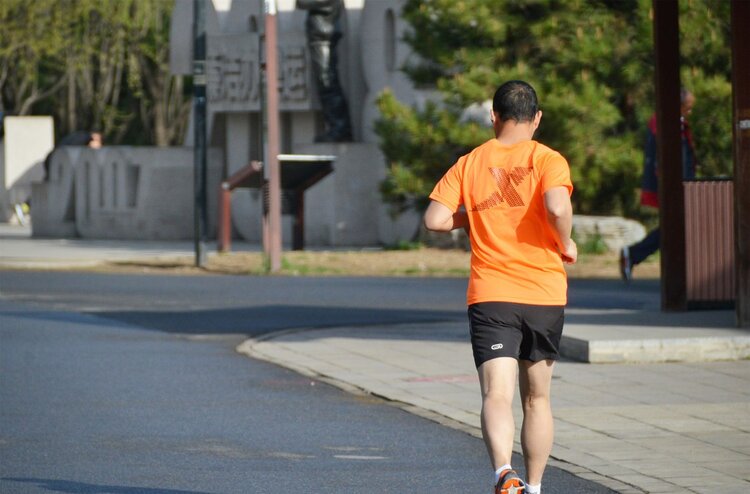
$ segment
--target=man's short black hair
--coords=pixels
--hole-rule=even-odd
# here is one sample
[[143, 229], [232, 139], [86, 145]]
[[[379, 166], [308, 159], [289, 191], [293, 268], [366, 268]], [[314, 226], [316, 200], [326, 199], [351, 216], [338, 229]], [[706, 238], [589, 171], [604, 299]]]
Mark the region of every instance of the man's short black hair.
[[501, 121], [513, 120], [517, 122], [531, 122], [535, 117], [538, 110], [538, 104], [536, 92], [531, 85], [523, 81], [517, 80], [514, 80], [503, 83], [496, 91], [493, 99], [493, 111], [499, 114]]

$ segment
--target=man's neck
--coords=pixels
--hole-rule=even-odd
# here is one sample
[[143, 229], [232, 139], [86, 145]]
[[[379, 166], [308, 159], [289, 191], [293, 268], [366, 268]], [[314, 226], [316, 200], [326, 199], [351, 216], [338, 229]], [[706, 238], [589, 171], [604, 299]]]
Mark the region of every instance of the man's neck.
[[526, 122], [520, 123], [510, 120], [505, 122], [499, 122], [496, 127], [496, 139], [501, 145], [510, 146], [522, 142], [531, 140], [533, 137], [535, 129], [531, 122]]

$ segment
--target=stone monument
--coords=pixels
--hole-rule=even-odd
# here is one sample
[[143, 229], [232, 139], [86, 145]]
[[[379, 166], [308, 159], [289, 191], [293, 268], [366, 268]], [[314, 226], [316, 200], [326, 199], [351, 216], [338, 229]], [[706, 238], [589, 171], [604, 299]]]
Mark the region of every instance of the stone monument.
[[347, 101], [339, 81], [338, 72], [338, 66], [337, 45], [342, 35], [340, 24], [341, 13], [344, 8], [343, 0], [297, 0], [297, 8], [307, 10], [306, 33], [313, 71], [317, 85], [318, 94], [326, 132], [315, 137], [315, 142], [347, 142], [352, 140], [351, 126]]
[[[341, 33], [336, 46], [337, 89], [347, 103], [351, 130], [342, 138], [328, 139], [331, 127], [323, 104], [327, 96], [319, 97], [315, 67], [308, 41], [309, 12], [299, 7], [311, 6], [313, 1], [277, 0], [281, 138], [281, 152], [285, 154], [335, 155], [334, 172], [308, 191], [305, 201], [306, 244], [312, 246], [375, 246], [412, 238], [421, 220], [415, 212], [392, 218], [378, 188], [386, 173], [386, 165], [373, 130], [373, 123], [379, 115], [375, 103], [380, 92], [389, 87], [403, 103], [416, 104], [430, 96], [416, 90], [399, 69], [411, 55], [410, 48], [402, 40], [407, 24], [399, 17], [403, 0], [342, 0], [337, 25]], [[207, 10], [209, 144], [224, 150], [226, 176], [230, 176], [253, 160], [263, 160], [263, 127], [260, 59], [263, 23], [263, 0], [214, 0]], [[262, 197], [256, 189], [237, 189], [232, 196], [232, 220], [235, 236], [251, 242], [261, 242]], [[190, 24], [192, 17], [192, 0], [176, 0], [171, 30], [171, 67], [174, 74], [191, 74]], [[285, 216], [282, 221], [284, 243], [289, 246], [292, 219]], [[192, 145], [192, 132], [188, 131], [185, 145]]]
[[[281, 154], [336, 155], [332, 173], [309, 189], [305, 196], [305, 244], [309, 246], [378, 246], [412, 238], [421, 222], [417, 212], [392, 217], [380, 194], [380, 185], [386, 175], [386, 164], [372, 126], [379, 115], [375, 100], [388, 87], [402, 103], [418, 105], [432, 95], [415, 89], [400, 68], [414, 55], [402, 40], [408, 25], [399, 17], [404, 0], [337, 0], [336, 33], [328, 42], [329, 62], [313, 59], [309, 44], [309, 18], [305, 0], [277, 0], [279, 87]], [[192, 157], [193, 131], [191, 122], [182, 147], [166, 148], [122, 146], [106, 146], [98, 150], [74, 147], [55, 150], [50, 159], [50, 181], [33, 184], [32, 228], [34, 236], [84, 236], [89, 238], [186, 239], [192, 237]], [[264, 161], [263, 76], [263, 0], [206, 0], [207, 142], [209, 146], [209, 236], [216, 235], [218, 185], [254, 160]], [[192, 44], [193, 0], [175, 0], [170, 29], [170, 67], [173, 74], [192, 75]], [[254, 243], [261, 243], [263, 202], [259, 189], [235, 189], [231, 198], [233, 236]], [[292, 217], [282, 217], [282, 237], [287, 247], [291, 244]], [[350, 124], [339, 125], [347, 113]], [[325, 92], [335, 86], [336, 97]], [[311, 51], [324, 51], [322, 44]]]

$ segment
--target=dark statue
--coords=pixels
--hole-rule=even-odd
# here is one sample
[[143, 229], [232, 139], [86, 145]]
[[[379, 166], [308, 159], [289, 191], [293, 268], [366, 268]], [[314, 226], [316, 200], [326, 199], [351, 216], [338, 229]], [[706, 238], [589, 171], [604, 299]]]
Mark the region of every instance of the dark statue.
[[347, 102], [338, 79], [336, 46], [342, 35], [339, 19], [341, 13], [344, 8], [343, 0], [297, 0], [297, 8], [307, 10], [306, 31], [308, 45], [310, 49], [314, 75], [316, 79], [325, 127], [325, 133], [316, 137], [316, 142], [346, 142], [352, 140], [352, 132]]

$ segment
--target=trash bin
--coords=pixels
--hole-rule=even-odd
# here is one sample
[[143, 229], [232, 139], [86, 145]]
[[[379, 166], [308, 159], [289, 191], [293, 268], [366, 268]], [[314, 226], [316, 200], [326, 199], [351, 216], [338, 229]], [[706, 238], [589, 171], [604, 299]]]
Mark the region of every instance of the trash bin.
[[686, 291], [688, 308], [696, 309], [707, 308], [732, 308], [736, 297], [735, 272], [734, 237], [733, 181], [729, 179], [702, 179], [684, 182], [686, 245]]

